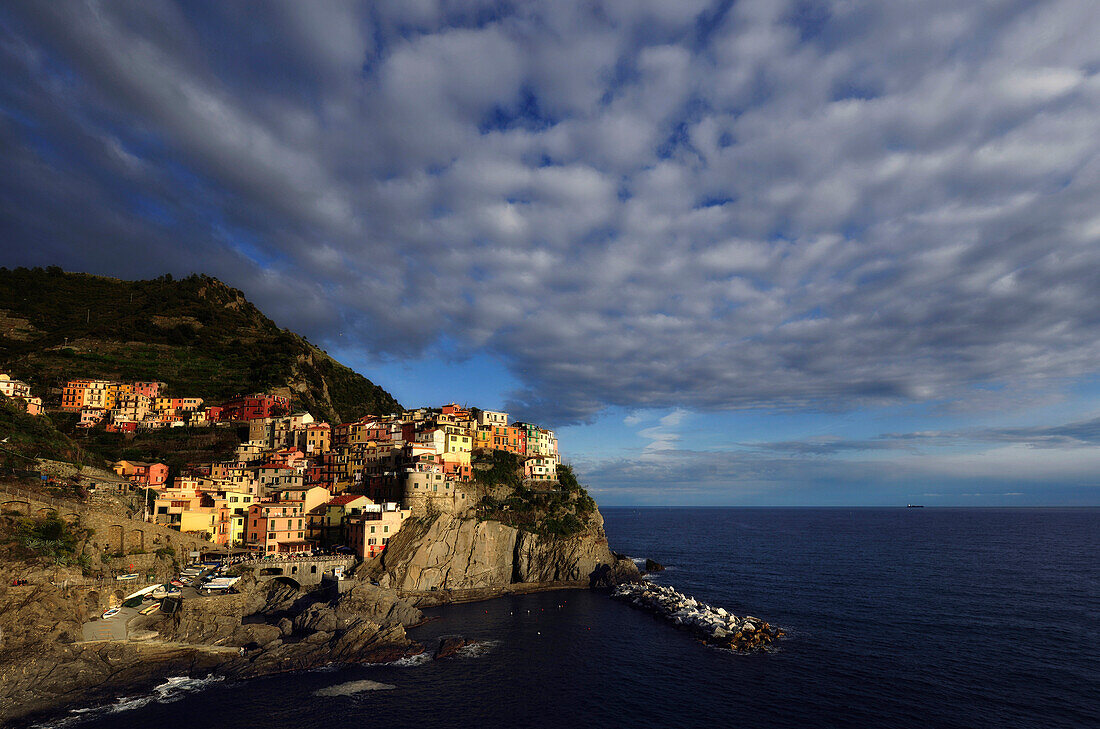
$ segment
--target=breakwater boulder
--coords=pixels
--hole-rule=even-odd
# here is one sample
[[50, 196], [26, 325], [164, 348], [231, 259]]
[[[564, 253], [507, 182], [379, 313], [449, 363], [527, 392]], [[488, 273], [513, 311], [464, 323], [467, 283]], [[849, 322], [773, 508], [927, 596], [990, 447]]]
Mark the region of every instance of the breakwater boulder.
[[765, 648], [784, 635], [784, 631], [758, 618], [749, 616], [741, 617], [731, 614], [723, 608], [710, 606], [678, 592], [672, 588], [648, 582], [635, 582], [619, 585], [612, 593], [612, 598], [622, 601], [672, 622], [677, 627], [688, 631], [707, 644], [742, 652]]

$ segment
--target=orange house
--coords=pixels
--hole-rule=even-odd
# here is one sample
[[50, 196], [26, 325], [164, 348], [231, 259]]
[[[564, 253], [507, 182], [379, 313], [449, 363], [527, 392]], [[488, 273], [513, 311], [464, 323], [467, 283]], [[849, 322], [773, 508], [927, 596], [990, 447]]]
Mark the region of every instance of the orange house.
[[265, 501], [249, 505], [245, 529], [246, 541], [249, 545], [260, 547], [265, 554], [289, 554], [309, 552], [313, 545], [305, 540], [306, 528], [306, 520], [302, 501]]

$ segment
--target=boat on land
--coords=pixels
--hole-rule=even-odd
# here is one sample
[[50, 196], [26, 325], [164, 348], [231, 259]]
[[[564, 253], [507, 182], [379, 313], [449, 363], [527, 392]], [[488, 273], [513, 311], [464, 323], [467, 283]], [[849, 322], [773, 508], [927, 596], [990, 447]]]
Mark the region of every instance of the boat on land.
[[109, 619], [114, 617], [119, 614], [121, 608], [117, 607], [111, 607], [104, 611], [102, 615], [102, 619]]
[[159, 609], [161, 605], [160, 601], [157, 602], [146, 607], [139, 612], [143, 615], [148, 615], [154, 612]]
[[161, 586], [159, 585], [150, 585], [126, 596], [124, 600], [129, 600], [136, 597], [143, 597], [148, 595]]
[[224, 590], [228, 590], [234, 586], [240, 579], [240, 577], [219, 577], [210, 580], [201, 587], [206, 590], [211, 591]]
[[135, 580], [139, 577], [139, 573], [129, 573], [127, 574], [116, 576], [116, 580], [120, 581], [129, 580]]
[[180, 596], [182, 592], [180, 588], [169, 585], [160, 585], [151, 593], [154, 598], [161, 599], [168, 597]]

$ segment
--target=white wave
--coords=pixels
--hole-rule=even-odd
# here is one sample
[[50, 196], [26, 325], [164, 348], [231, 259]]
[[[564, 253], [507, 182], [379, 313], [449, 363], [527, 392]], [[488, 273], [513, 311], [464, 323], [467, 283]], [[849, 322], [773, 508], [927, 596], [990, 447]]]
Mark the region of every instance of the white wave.
[[468, 644], [457, 651], [456, 655], [465, 658], [477, 658], [484, 655], [500, 645], [502, 641], [497, 640], [491, 641], [479, 641]]
[[387, 665], [391, 665], [401, 667], [414, 667], [426, 664], [432, 660], [431, 654], [427, 652], [423, 653], [404, 657]]
[[320, 689], [314, 692], [315, 696], [327, 697], [348, 696], [368, 691], [389, 690], [395, 689], [396, 686], [375, 681], [363, 679], [340, 684]]
[[204, 678], [192, 678], [184, 676], [169, 677], [162, 683], [153, 688], [150, 694], [136, 697], [120, 697], [113, 703], [104, 706], [92, 707], [71, 710], [69, 716], [47, 723], [34, 725], [33, 729], [60, 729], [103, 716], [121, 713], [138, 709], [152, 703], [170, 703], [180, 699], [183, 695], [203, 690], [213, 684], [224, 680], [224, 677], [211, 674]]
[[330, 673], [341, 669], [345, 667], [344, 665], [336, 663], [331, 663], [325, 665], [309, 669], [305, 672], [312, 673]]
[[431, 654], [427, 652], [403, 657], [393, 661], [367, 663], [364, 665], [375, 666], [413, 667], [426, 664], [432, 660]]

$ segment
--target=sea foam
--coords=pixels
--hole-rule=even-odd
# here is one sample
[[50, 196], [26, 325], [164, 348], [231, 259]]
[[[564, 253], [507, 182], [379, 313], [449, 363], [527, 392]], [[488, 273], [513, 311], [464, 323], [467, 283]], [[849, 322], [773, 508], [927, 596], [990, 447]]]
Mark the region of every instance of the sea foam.
[[314, 692], [314, 696], [329, 697], [349, 696], [368, 691], [389, 690], [395, 689], [396, 686], [375, 681], [363, 679], [344, 683], [320, 689]]
[[59, 729], [76, 725], [94, 719], [138, 709], [152, 703], [169, 703], [181, 699], [185, 695], [201, 691], [216, 683], [223, 681], [225, 676], [216, 676], [211, 674], [204, 678], [192, 678], [184, 676], [169, 677], [162, 683], [154, 687], [149, 694], [136, 697], [121, 697], [111, 704], [71, 710], [69, 715], [52, 722], [34, 725], [33, 729]]

